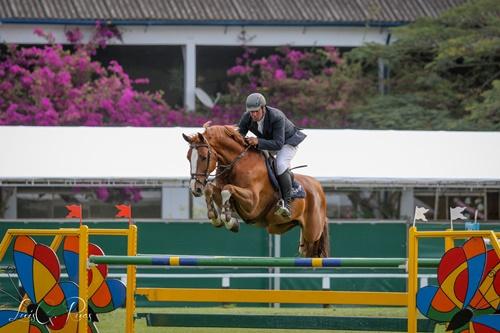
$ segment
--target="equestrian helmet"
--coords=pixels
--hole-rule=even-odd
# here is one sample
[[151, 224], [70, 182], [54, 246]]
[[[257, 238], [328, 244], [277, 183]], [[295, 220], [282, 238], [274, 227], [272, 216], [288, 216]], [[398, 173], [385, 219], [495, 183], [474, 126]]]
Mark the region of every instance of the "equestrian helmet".
[[261, 107], [266, 105], [266, 101], [264, 96], [262, 94], [258, 93], [252, 93], [247, 97], [246, 102], [246, 110], [249, 111], [255, 111], [260, 109]]

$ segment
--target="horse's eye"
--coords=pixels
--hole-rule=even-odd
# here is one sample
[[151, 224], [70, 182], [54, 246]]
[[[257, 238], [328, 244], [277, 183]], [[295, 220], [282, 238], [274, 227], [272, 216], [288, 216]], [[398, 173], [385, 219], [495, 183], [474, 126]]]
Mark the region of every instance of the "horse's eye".
[[203, 161], [207, 160], [207, 157], [205, 156], [200, 156], [201, 160]]

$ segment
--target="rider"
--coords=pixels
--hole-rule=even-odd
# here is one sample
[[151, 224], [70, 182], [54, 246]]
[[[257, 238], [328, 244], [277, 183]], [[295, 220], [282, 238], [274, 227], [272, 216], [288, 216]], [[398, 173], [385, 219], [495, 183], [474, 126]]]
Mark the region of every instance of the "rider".
[[289, 168], [292, 160], [296, 153], [298, 145], [305, 139], [306, 135], [289, 120], [281, 110], [266, 105], [266, 101], [263, 95], [259, 93], [251, 93], [246, 100], [246, 111], [241, 118], [239, 124], [239, 132], [244, 136], [250, 131], [258, 137], [245, 137], [246, 142], [260, 150], [266, 150], [276, 154], [276, 170], [284, 204], [276, 212], [286, 217], [291, 217], [291, 202], [292, 180]]

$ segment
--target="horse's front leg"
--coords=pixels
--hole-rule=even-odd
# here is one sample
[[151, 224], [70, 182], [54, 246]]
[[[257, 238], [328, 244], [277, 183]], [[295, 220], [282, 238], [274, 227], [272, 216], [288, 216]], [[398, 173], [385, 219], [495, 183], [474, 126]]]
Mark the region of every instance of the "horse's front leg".
[[227, 223], [230, 223], [232, 212], [231, 199], [238, 204], [238, 212], [240, 215], [240, 217], [246, 220], [252, 220], [258, 217], [260, 211], [258, 199], [258, 195], [252, 191], [244, 188], [229, 184], [224, 186], [221, 192], [222, 200], [222, 214], [224, 214], [222, 219], [226, 222], [226, 227], [228, 227]]
[[220, 219], [222, 220], [225, 225], [227, 229], [233, 232], [239, 232], [239, 223], [237, 219], [233, 215], [233, 209], [231, 205], [231, 192], [226, 189], [227, 184], [220, 193], [221, 197], [221, 215]]
[[208, 219], [210, 219], [213, 226], [217, 227], [221, 227], [224, 223], [219, 217], [218, 211], [214, 204], [214, 196], [218, 195], [220, 198], [220, 189], [216, 187], [213, 183], [208, 183], [204, 189], [204, 195], [207, 207], [207, 213]]
[[[223, 198], [223, 203], [229, 201], [229, 198], [233, 198], [233, 200], [237, 202], [239, 210], [240, 216], [245, 219], [251, 220], [257, 218], [262, 209], [259, 206], [259, 198], [258, 194], [251, 190], [233, 185], [229, 184], [224, 186], [221, 193]], [[224, 201], [225, 197], [226, 201]]]

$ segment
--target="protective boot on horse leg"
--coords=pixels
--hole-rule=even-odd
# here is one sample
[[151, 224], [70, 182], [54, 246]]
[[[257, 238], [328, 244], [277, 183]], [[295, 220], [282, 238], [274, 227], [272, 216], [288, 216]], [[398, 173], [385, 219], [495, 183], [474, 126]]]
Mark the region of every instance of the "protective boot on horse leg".
[[204, 191], [204, 195], [207, 207], [207, 217], [210, 219], [213, 226], [219, 228], [225, 223], [222, 221], [214, 204], [214, 196], [218, 195], [220, 197], [220, 189], [218, 192], [217, 186], [212, 182], [208, 182], [205, 187], [203, 191]]

